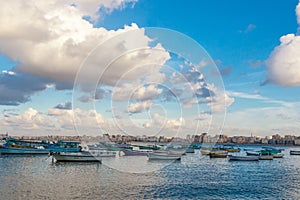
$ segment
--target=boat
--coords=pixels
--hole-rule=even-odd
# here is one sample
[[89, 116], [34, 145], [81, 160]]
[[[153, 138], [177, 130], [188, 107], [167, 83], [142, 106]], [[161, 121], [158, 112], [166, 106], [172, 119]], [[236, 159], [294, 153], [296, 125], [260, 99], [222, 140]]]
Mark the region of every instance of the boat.
[[16, 148], [10, 147], [6, 147], [4, 148], [0, 148], [0, 154], [3, 155], [14, 154], [12, 155], [21, 154], [32, 154], [36, 155], [49, 154], [49, 150], [48, 149], [38, 148]]
[[260, 152], [254, 151], [246, 151], [247, 156], [260, 156]]
[[171, 150], [167, 150], [168, 152], [168, 154], [179, 155], [186, 155], [186, 150], [184, 149], [175, 149]]
[[219, 150], [217, 151], [211, 151], [209, 155], [210, 157], [211, 158], [226, 158], [228, 154], [228, 152], [223, 150]]
[[259, 161], [259, 156], [242, 156], [232, 155], [228, 155], [229, 159], [229, 161]]
[[300, 151], [295, 150], [291, 150], [290, 153], [290, 155], [300, 155]]
[[52, 143], [44, 140], [40, 141], [24, 140], [12, 138], [6, 138], [4, 139], [5, 143], [1, 146], [1, 150], [0, 153], [5, 154], [47, 154], [51, 152], [80, 152], [82, 148], [83, 147], [79, 146], [79, 142], [72, 142], [60, 141]]
[[102, 157], [93, 155], [89, 152], [53, 152], [55, 153], [51, 153], [52, 157], [53, 158], [57, 161], [55, 162], [98, 162], [102, 163]]
[[181, 155], [172, 154], [166, 153], [158, 153], [150, 152], [152, 153], [148, 153], [148, 159], [151, 160], [181, 160]]
[[259, 155], [259, 160], [273, 160], [273, 155], [261, 155], [260, 157]]
[[123, 151], [126, 157], [127, 156], [147, 156], [148, 153], [153, 151], [147, 151], [143, 150], [145, 151], [139, 150], [123, 150]]
[[211, 150], [205, 150], [207, 149], [202, 150], [202, 148], [200, 151], [202, 155], [208, 155], [206, 156], [210, 155]]
[[278, 153], [274, 154], [270, 154], [274, 157], [272, 158], [283, 158], [284, 156], [284, 154], [282, 153]]
[[225, 145], [220, 149], [228, 151], [230, 153], [236, 153], [241, 151], [241, 149], [233, 145]]
[[116, 157], [117, 153], [116, 151], [99, 150], [89, 150], [88, 152], [94, 156], [105, 157]]
[[188, 147], [185, 152], [188, 153], [195, 153], [195, 149], [191, 147]]

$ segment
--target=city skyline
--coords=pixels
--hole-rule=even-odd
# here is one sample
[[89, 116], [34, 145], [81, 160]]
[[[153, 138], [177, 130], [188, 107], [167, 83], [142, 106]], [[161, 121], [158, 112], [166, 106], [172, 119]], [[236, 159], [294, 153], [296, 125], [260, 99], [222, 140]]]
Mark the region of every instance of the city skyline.
[[[154, 131], [155, 135], [165, 131], [167, 135], [175, 136], [181, 130], [185, 135], [206, 131], [213, 135], [220, 134], [249, 136], [250, 134], [264, 136], [279, 134], [299, 135], [300, 119], [300, 62], [299, 58], [300, 46], [300, 4], [298, 0], [287, 1], [252, 1], [244, 2], [234, 1], [230, 3], [222, 1], [191, 1], [191, 4], [181, 1], [148, 1], [144, 0], [96, 1], [85, 2], [78, 0], [34, 2], [36, 1], [17, 1], [4, 2], [0, 10], [0, 81], [1, 131], [14, 135], [71, 135], [82, 134], [101, 135], [106, 132], [133, 135]], [[193, 40], [203, 47], [203, 56], [195, 64], [168, 50], [169, 41], [156, 39], [153, 29], [146, 27], [159, 27], [176, 36], [183, 34], [188, 42]], [[101, 81], [102, 86], [90, 89], [84, 85], [86, 80], [94, 80], [89, 75], [95, 71], [85, 66], [96, 61], [98, 68], [105, 69], [104, 60], [122, 54], [122, 48], [130, 50], [142, 46], [150, 47], [146, 50], [120, 57], [112, 68], [96, 79]], [[92, 57], [92, 50], [108, 41], [110, 45], [105, 48], [109, 55], [101, 49], [102, 62]], [[210, 67], [207, 73], [196, 71], [208, 66]], [[132, 33], [133, 37], [123, 41], [127, 33]], [[222, 84], [213, 78], [221, 74]], [[191, 92], [187, 89], [186, 82], [191, 85]], [[141, 70], [133, 69], [134, 65], [139, 65]], [[145, 74], [144, 69], [151, 72], [149, 77]], [[79, 91], [73, 86], [78, 86], [83, 90]]]

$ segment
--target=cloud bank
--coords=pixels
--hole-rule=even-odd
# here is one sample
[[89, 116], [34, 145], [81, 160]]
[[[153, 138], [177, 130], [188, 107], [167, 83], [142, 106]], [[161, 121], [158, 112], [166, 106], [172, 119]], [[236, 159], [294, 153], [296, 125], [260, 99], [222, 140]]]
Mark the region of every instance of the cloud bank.
[[[266, 61], [266, 68], [268, 72], [267, 81], [268, 82], [287, 87], [290, 86], [300, 86], [300, 36], [296, 34], [288, 34], [280, 37], [280, 45], [275, 48]], [[300, 26], [300, 1], [296, 8], [296, 13], [298, 25]]]

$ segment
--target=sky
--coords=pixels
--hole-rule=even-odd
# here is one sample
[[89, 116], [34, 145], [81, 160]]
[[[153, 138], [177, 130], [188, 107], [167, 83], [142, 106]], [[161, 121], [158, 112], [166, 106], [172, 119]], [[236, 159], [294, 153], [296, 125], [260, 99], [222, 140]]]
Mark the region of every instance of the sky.
[[99, 135], [106, 133], [112, 134], [184, 136], [206, 132], [212, 135], [218, 134], [251, 136], [249, 135], [266, 136], [275, 134], [300, 136], [300, 4], [298, 0], [264, 0], [226, 1], [214, 0], [206, 1], [160, 0], [47, 0], [40, 2], [32, 0], [14, 0], [1, 3], [0, 10], [0, 131], [12, 135]]

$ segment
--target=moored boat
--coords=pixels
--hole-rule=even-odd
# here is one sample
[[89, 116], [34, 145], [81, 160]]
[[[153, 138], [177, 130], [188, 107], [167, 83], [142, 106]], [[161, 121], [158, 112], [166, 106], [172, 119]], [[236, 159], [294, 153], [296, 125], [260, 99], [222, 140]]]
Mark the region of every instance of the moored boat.
[[53, 155], [52, 156], [56, 161], [57, 162], [98, 162], [102, 163], [102, 157], [98, 156], [95, 156], [88, 152], [70, 152], [66, 153], [60, 152], [55, 152], [51, 154]]
[[260, 157], [259, 155], [259, 160], [273, 160], [273, 155], [261, 155]]
[[270, 154], [274, 157], [272, 158], [283, 158], [284, 156], [284, 154], [282, 153], [278, 153], [274, 154]]
[[209, 155], [211, 159], [212, 158], [226, 158], [228, 154], [228, 152], [223, 150], [218, 150], [220, 151], [211, 151]]
[[202, 155], [208, 155], [206, 156], [210, 155], [211, 150], [205, 150], [207, 149], [202, 150], [202, 148], [200, 151]]
[[164, 153], [158, 153], [150, 152], [152, 153], [148, 153], [148, 156], [149, 160], [179, 160], [181, 159], [181, 155], [172, 154]]
[[246, 151], [247, 156], [260, 156], [260, 152], [254, 151]]
[[139, 150], [123, 150], [123, 151], [126, 157], [127, 156], [147, 156], [148, 153], [153, 151], [147, 151], [143, 150], [145, 151]]
[[9, 147], [7, 148], [0, 148], [0, 154], [5, 155], [12, 154], [16, 155], [17, 154], [31, 154], [38, 155], [45, 154], [49, 154], [50, 151], [48, 149], [36, 148], [17, 148]]
[[89, 150], [88, 152], [94, 156], [105, 157], [116, 157], [117, 153], [116, 151], [99, 150]]
[[195, 149], [193, 148], [187, 148], [186, 151], [186, 153], [195, 153]]
[[290, 155], [300, 155], [300, 151], [295, 150], [291, 150], [290, 153]]
[[259, 156], [242, 156], [232, 155], [228, 155], [229, 159], [229, 161], [259, 161]]

